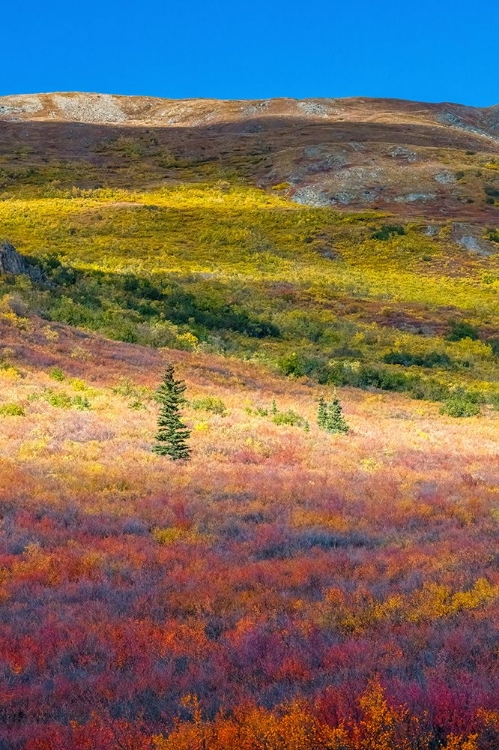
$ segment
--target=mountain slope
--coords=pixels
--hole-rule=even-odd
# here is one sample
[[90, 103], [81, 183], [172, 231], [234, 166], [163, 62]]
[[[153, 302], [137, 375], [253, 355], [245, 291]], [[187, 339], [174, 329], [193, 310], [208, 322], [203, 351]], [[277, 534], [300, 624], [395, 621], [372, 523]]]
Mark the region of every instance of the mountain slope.
[[[318, 750], [371, 748], [397, 750], [495, 750], [499, 745], [499, 677], [496, 657], [499, 619], [497, 440], [499, 417], [499, 265], [497, 111], [385, 101], [181, 102], [75, 94], [4, 98], [0, 104], [0, 256], [0, 373], [0, 747], [12, 750], [195, 750]], [[183, 416], [191, 430], [192, 461], [172, 462], [151, 452], [159, 412], [155, 392], [168, 361], [187, 385]], [[332, 435], [318, 426], [318, 400], [339, 397], [350, 432]]]
[[[408, 727], [415, 747], [490, 750], [497, 746], [498, 677], [493, 658], [498, 626], [499, 582], [494, 547], [497, 537], [497, 412], [463, 422], [439, 415], [437, 405], [411, 401], [399, 394], [370, 394], [342, 388], [341, 397], [350, 433], [329, 436], [316, 425], [317, 399], [329, 389], [275, 375], [260, 365], [197, 352], [163, 351], [103, 339], [33, 317], [0, 314], [0, 487], [1, 714], [0, 743], [13, 750], [195, 749], [202, 729], [214, 750], [235, 750], [242, 732], [250, 736], [245, 747], [260, 750], [358, 749], [359, 730], [379, 748], [379, 715], [367, 726], [364, 695], [376, 673], [394, 707], [405, 706], [387, 718], [391, 750], [406, 750]], [[152, 453], [158, 406], [153, 397], [167, 359], [188, 385], [184, 417], [192, 430], [192, 461], [174, 463]], [[309, 729], [312, 719], [340, 733], [341, 745], [319, 742]], [[293, 735], [283, 718], [282, 736], [262, 731], [294, 708]], [[187, 694], [200, 703], [195, 725], [185, 711]]]
[[387, 208], [399, 214], [464, 216], [486, 221], [495, 215], [486, 202], [486, 189], [497, 190], [496, 158], [499, 154], [499, 107], [480, 109], [452, 104], [426, 104], [394, 100], [356, 99], [320, 100], [279, 99], [258, 101], [174, 100], [75, 93], [4, 97], [0, 99], [3, 163], [11, 165], [9, 157], [15, 143], [30, 149], [29, 164], [38, 165], [46, 157], [69, 160], [82, 159], [99, 168], [103, 152], [113, 163], [112, 145], [124, 140], [142, 156], [150, 156], [149, 177], [156, 180], [168, 177], [167, 160], [153, 157], [164, 154], [197, 162], [213, 162], [239, 170], [264, 187], [282, 186], [283, 194], [305, 204], [323, 206]]
[[0, 104], [0, 233], [43, 270], [48, 286], [29, 285], [20, 278], [4, 277], [0, 280], [9, 307], [25, 305], [51, 319], [96, 330], [108, 336], [149, 345], [195, 348], [263, 360], [294, 376], [306, 375], [323, 382], [410, 391], [416, 397], [444, 399], [459, 389], [494, 404], [499, 398], [497, 359], [499, 348], [499, 231], [497, 227], [499, 181], [496, 109], [480, 110], [452, 105], [432, 105], [386, 100], [274, 100], [266, 102], [173, 101], [80, 94], [57, 94], [4, 98]]

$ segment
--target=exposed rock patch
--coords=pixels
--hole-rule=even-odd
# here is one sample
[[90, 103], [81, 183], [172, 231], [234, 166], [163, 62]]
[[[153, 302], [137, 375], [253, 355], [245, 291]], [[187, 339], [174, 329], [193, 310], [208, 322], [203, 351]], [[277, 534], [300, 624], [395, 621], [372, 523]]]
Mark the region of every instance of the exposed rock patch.
[[463, 118], [452, 112], [444, 112], [437, 115], [437, 120], [442, 123], [461, 130], [489, 138], [493, 140], [497, 140], [497, 138], [494, 134], [483, 128], [468, 123]]
[[3, 97], [0, 104], [0, 115], [10, 119], [23, 119], [27, 116], [33, 115], [43, 110], [43, 105], [37, 96], [29, 96], [25, 97], [21, 96], [15, 96], [11, 97]]
[[115, 97], [108, 95], [98, 95], [91, 100], [83, 94], [76, 94], [70, 97], [66, 95], [54, 95], [54, 102], [60, 111], [69, 119], [81, 122], [92, 123], [117, 123], [126, 121], [128, 118], [119, 105], [119, 100]]
[[451, 184], [456, 182], [456, 177], [450, 172], [446, 171], [439, 173], [435, 174], [434, 179], [439, 183], [444, 185]]
[[22, 255], [17, 252], [13, 245], [6, 241], [0, 242], [0, 273], [5, 273], [15, 275], [26, 275], [33, 281], [37, 283], [42, 283], [46, 281], [45, 275], [40, 267], [31, 265]]
[[462, 223], [455, 223], [452, 227], [451, 236], [452, 240], [466, 250], [485, 257], [490, 255], [497, 251], [497, 247], [490, 241], [483, 237], [483, 227]]
[[432, 193], [412, 193], [405, 195], [396, 197], [394, 202], [401, 203], [407, 203], [424, 202], [433, 200], [436, 198], [436, 194]]
[[292, 200], [300, 204], [309, 205], [315, 207], [322, 207], [330, 205], [331, 201], [326, 192], [312, 186], [305, 186], [307, 187], [300, 188], [292, 195]]
[[416, 152], [408, 148], [402, 146], [398, 146], [391, 149], [389, 153], [392, 158], [396, 158], [405, 160], [411, 163], [418, 161], [418, 156]]
[[439, 227], [435, 225], [428, 225], [424, 227], [422, 231], [425, 236], [431, 237], [435, 237], [439, 235], [440, 233], [440, 227]]

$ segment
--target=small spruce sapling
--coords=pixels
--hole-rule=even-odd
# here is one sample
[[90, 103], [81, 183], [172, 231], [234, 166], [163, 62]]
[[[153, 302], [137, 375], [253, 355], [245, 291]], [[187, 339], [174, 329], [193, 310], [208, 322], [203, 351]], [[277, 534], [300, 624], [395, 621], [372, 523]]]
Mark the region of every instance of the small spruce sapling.
[[338, 398], [335, 396], [329, 404], [322, 396], [319, 402], [317, 420], [318, 426], [322, 429], [331, 433], [347, 433], [349, 428], [342, 414], [342, 408]]
[[190, 436], [190, 429], [182, 422], [180, 408], [186, 401], [184, 394], [187, 385], [181, 380], [176, 380], [173, 365], [169, 365], [166, 369], [162, 383], [157, 392], [159, 401], [161, 405], [158, 417], [158, 431], [155, 438], [156, 442], [152, 450], [157, 454], [170, 456], [171, 460], [189, 459], [191, 451], [187, 443]]

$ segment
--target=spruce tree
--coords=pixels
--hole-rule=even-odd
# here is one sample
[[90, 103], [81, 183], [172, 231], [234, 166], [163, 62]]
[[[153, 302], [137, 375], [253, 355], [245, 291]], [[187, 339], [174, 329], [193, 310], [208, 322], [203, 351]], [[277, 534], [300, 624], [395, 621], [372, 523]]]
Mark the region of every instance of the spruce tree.
[[324, 397], [321, 396], [319, 403], [317, 416], [317, 420], [318, 426], [322, 429], [327, 429], [326, 425], [327, 423], [327, 406]]
[[170, 456], [171, 460], [189, 459], [191, 451], [187, 444], [191, 432], [181, 419], [180, 406], [186, 402], [184, 395], [186, 388], [185, 382], [175, 379], [174, 366], [169, 365], [166, 369], [162, 383], [157, 392], [161, 406], [158, 418], [158, 431], [155, 438], [156, 443], [152, 450], [157, 454]]
[[317, 417], [317, 422], [319, 427], [331, 433], [347, 433], [349, 430], [348, 426], [342, 414], [342, 408], [338, 398], [336, 396], [328, 404], [322, 396], [319, 402]]

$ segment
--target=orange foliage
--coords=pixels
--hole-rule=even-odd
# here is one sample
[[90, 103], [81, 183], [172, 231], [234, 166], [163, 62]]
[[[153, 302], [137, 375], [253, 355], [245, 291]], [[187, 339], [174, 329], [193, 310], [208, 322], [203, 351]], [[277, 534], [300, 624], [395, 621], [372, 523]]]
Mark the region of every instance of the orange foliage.
[[[0, 417], [0, 600], [3, 604], [0, 628], [0, 745], [18, 750], [116, 750], [197, 750], [445, 750], [496, 750], [499, 746], [499, 682], [495, 662], [499, 616], [499, 577], [493, 554], [497, 530], [497, 414], [484, 415], [479, 424], [443, 421], [434, 405], [409, 402], [399, 395], [374, 396], [346, 389], [340, 394], [352, 432], [347, 436], [327, 436], [313, 423], [320, 390], [304, 380], [280, 379], [258, 365], [194, 352], [168, 352], [188, 386], [188, 398], [216, 397], [224, 403], [222, 414], [186, 408], [186, 419], [193, 427], [193, 461], [176, 467], [151, 453], [157, 407], [151, 395], [163, 372], [163, 353], [91, 337], [79, 337], [62, 326], [53, 326], [58, 338], [50, 352], [45, 348], [47, 323], [34, 320], [31, 330], [1, 329], [18, 375], [2, 380], [2, 400], [23, 405], [25, 416]], [[43, 397], [47, 387], [87, 394], [91, 409], [58, 408]], [[310, 421], [310, 430], [275, 423], [263, 415], [275, 398], [280, 410], [292, 410]], [[48, 374], [53, 366], [65, 373], [65, 381], [54, 381]]]

